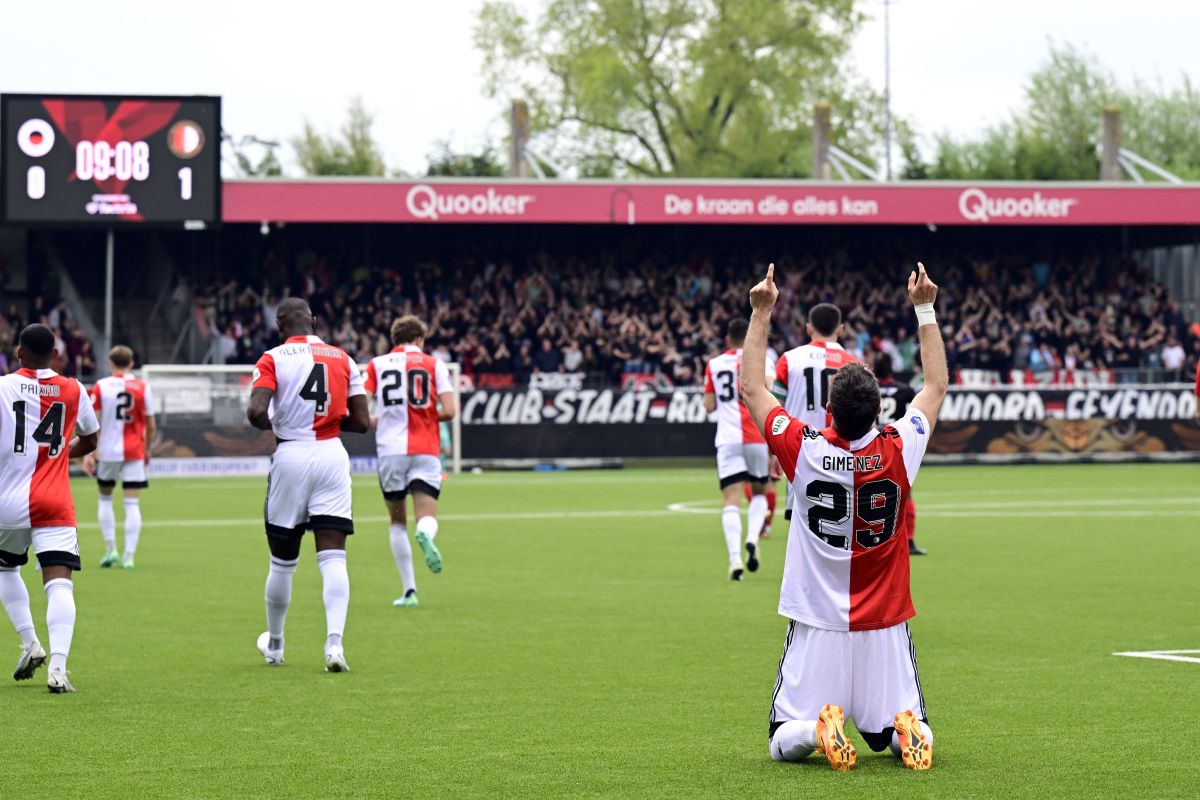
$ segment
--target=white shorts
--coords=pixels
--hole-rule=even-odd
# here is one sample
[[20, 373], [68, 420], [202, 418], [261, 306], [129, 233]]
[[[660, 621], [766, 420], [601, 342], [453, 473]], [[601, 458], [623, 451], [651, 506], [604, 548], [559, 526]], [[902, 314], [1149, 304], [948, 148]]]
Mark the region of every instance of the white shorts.
[[419, 489], [435, 499], [439, 498], [442, 481], [442, 472], [441, 461], [437, 456], [425, 454], [399, 456], [379, 456], [378, 461], [378, 469], [380, 484], [385, 499], [390, 501], [403, 500], [408, 492], [413, 489]]
[[82, 569], [79, 555], [77, 529], [73, 527], [57, 526], [52, 527], [13, 529], [0, 529], [0, 567], [11, 568], [20, 567], [28, 562], [28, 549], [32, 546], [42, 567], [56, 565], [65, 566], [73, 570]]
[[147, 488], [148, 484], [145, 460], [131, 460], [122, 462], [98, 462], [96, 470], [96, 477], [99, 485], [106, 488], [113, 487], [119, 479], [124, 488], [135, 489]]
[[271, 460], [265, 509], [265, 522], [268, 535], [283, 538], [299, 537], [308, 529], [327, 529], [353, 534], [352, 509], [352, 484], [348, 454], [338, 438], [315, 442], [293, 441], [280, 443]]
[[915, 650], [906, 622], [883, 629], [860, 631], [829, 631], [790, 621], [773, 697], [770, 718], [770, 734], [783, 722], [794, 720], [816, 720], [822, 707], [828, 704], [841, 706], [874, 751], [880, 751], [889, 745], [895, 714], [911, 709], [920, 719], [928, 721], [918, 674]]
[[769, 470], [769, 453], [767, 445], [763, 444], [726, 444], [717, 446], [718, 477], [722, 488], [742, 481], [767, 482]]

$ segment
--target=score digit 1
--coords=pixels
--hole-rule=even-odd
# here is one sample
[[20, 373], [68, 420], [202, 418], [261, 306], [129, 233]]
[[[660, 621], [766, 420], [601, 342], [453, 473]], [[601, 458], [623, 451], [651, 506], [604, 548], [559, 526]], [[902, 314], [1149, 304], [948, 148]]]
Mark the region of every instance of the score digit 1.
[[192, 199], [192, 167], [181, 167], [178, 172], [178, 176], [180, 183], [180, 195], [182, 200], [188, 200]]
[[35, 165], [28, 168], [27, 173], [27, 194], [30, 199], [35, 200], [41, 200], [45, 195], [45, 172], [43, 167]]

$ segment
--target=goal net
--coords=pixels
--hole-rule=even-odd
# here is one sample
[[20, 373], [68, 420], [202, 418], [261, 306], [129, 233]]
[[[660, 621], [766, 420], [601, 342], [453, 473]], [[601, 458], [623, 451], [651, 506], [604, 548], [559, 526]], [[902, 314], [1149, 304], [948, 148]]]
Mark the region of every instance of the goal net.
[[[154, 450], [157, 459], [211, 459], [217, 472], [222, 462], [244, 464], [246, 459], [263, 458], [274, 452], [275, 441], [270, 432], [257, 430], [248, 424], [245, 414], [251, 389], [253, 365], [172, 365], [150, 364], [142, 367], [140, 374], [151, 390], [155, 407], [157, 440]], [[461, 471], [461, 417], [459, 413], [443, 431], [443, 461], [445, 469], [457, 473]], [[349, 436], [344, 439], [356, 466], [363, 469], [363, 460], [375, 457], [374, 433], [363, 436]], [[449, 367], [457, 406], [461, 409], [460, 364], [450, 362]]]

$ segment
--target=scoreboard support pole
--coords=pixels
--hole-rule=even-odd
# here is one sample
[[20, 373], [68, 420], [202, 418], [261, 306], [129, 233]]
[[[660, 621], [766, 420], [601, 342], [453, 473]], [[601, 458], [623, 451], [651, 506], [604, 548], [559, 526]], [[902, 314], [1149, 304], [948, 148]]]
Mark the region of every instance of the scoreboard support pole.
[[101, 353], [96, 354], [98, 363], [102, 358], [107, 364], [107, 356], [112, 347], [114, 276], [115, 269], [114, 258], [115, 236], [114, 228], [109, 226], [106, 237], [106, 262], [104, 308], [104, 334], [103, 349]]

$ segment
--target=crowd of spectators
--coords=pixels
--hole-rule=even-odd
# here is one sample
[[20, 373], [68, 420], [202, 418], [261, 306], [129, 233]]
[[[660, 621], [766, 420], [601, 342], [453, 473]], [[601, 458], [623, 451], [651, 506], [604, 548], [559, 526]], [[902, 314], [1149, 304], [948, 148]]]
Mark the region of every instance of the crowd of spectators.
[[[284, 295], [307, 297], [318, 319], [319, 334], [363, 361], [390, 348], [387, 325], [398, 314], [417, 313], [430, 327], [429, 347], [439, 355], [460, 362], [466, 374], [507, 373], [522, 379], [535, 372], [590, 372], [616, 379], [627, 373], [660, 373], [680, 385], [699, 381], [705, 360], [721, 351], [727, 320], [747, 314], [746, 291], [766, 266], [754, 258], [666, 258], [656, 254], [626, 261], [612, 255], [541, 253], [522, 259], [457, 258], [445, 264], [425, 260], [403, 268], [338, 265], [306, 249], [290, 263], [271, 263], [261, 284], [235, 279], [215, 280], [196, 294], [199, 313], [219, 342], [220, 357], [231, 363], [249, 363], [278, 340], [273, 327], [275, 307]], [[1095, 256], [1053, 259], [955, 253], [927, 266], [943, 289], [938, 304], [951, 370], [1029, 370], [1137, 368], [1187, 380], [1200, 356], [1200, 328], [1186, 320], [1177, 302], [1142, 269], [1124, 259]], [[784, 258], [776, 269], [782, 295], [774, 321], [772, 346], [778, 351], [805, 341], [804, 314], [817, 302], [832, 302], [842, 309], [845, 320], [843, 346], [867, 360], [882, 351], [891, 355], [896, 372], [905, 376], [918, 369], [914, 320], [903, 282], [907, 264]]]
[[26, 325], [37, 322], [47, 325], [55, 332], [58, 357], [55, 362], [55, 367], [60, 373], [87, 381], [96, 378], [97, 362], [92, 342], [84, 333], [69, 311], [67, 303], [62, 298], [51, 304], [41, 295], [36, 295], [30, 303], [28, 313], [24, 312], [18, 303], [10, 302], [0, 313], [0, 374], [6, 374], [18, 368], [15, 352], [19, 333]]

